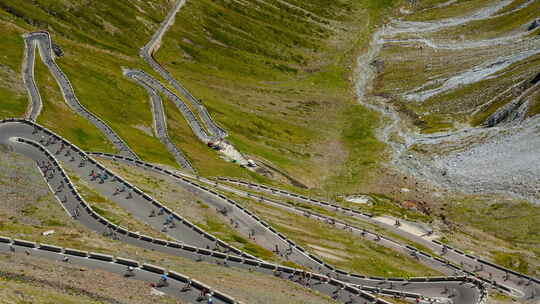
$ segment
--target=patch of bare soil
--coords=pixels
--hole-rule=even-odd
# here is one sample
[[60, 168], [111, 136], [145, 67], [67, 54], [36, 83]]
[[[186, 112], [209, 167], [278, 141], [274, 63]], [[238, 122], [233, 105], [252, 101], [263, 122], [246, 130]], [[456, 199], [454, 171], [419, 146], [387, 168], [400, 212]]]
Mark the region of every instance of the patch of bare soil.
[[151, 287], [144, 282], [126, 279], [119, 275], [99, 270], [95, 270], [59, 262], [53, 262], [20, 254], [0, 254], [0, 280], [10, 282], [16, 282], [18, 286], [14, 290], [10, 288], [0, 288], [0, 295], [1, 299], [19, 298], [22, 303], [46, 303], [47, 299], [43, 299], [44, 295], [35, 293], [31, 290], [40, 289], [46, 289], [47, 293], [56, 292], [69, 295], [87, 303], [139, 303], [143, 304], [164, 303], [181, 303], [167, 296], [150, 296]]
[[21, 95], [25, 93], [24, 85], [21, 77], [14, 71], [7, 66], [3, 65], [0, 65], [0, 79], [2, 79], [2, 82], [0, 82], [0, 87], [8, 89], [10, 91], [16, 92]]

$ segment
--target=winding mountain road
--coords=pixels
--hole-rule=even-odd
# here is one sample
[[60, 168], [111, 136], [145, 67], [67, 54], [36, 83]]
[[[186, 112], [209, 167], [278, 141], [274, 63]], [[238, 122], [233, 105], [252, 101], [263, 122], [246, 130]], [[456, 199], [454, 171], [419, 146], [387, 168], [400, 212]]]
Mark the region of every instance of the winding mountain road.
[[166, 96], [180, 111], [195, 135], [200, 141], [206, 144], [214, 141], [217, 139], [211, 134], [207, 133], [202, 125], [188, 106], [174, 93], [167, 88], [160, 82], [143, 71], [140, 70], [124, 69], [124, 75], [146, 88], [151, 88], [155, 92], [159, 92]]
[[54, 77], [68, 106], [75, 112], [86, 119], [97, 127], [113, 144], [121, 154], [133, 158], [138, 158], [135, 154], [121, 138], [102, 120], [87, 110], [79, 101], [69, 80], [56, 63], [54, 57], [51, 38], [49, 32], [31, 32], [33, 33], [24, 34], [23, 38], [25, 42], [25, 53], [22, 70], [24, 83], [29, 94], [30, 103], [27, 118], [30, 120], [35, 121], [41, 110], [42, 106], [41, 96], [34, 80], [34, 71], [35, 53], [36, 47], [39, 49], [40, 57], [42, 61]]
[[170, 83], [174, 89], [181, 93], [194, 108], [197, 109], [199, 116], [208, 130], [208, 132], [214, 136], [216, 140], [220, 140], [227, 136], [227, 132], [217, 125], [217, 124], [212, 118], [205, 107], [200, 100], [195, 97], [163, 67], [154, 59], [153, 55], [159, 48], [163, 37], [167, 30], [174, 22], [177, 12], [183, 7], [187, 0], [177, 0], [177, 1], [173, 8], [166, 17], [152, 37], [150, 41], [143, 47], [141, 49], [139, 54], [152, 68], [156, 72]]
[[[133, 217], [148, 224], [155, 229], [162, 232], [171, 238], [186, 244], [202, 247], [211, 246], [221, 246], [233, 253], [249, 258], [254, 258], [250, 255], [246, 254], [198, 228], [178, 214], [170, 210], [154, 199], [98, 163], [81, 150], [70, 143], [49, 131], [37, 125], [27, 125], [24, 121], [3, 124], [0, 128], [0, 143], [11, 145], [21, 141], [27, 145], [16, 145], [20, 152], [42, 164], [39, 169], [44, 170], [43, 162], [50, 163], [48, 169], [44, 174], [48, 179], [48, 184], [70, 214], [81, 204], [86, 213], [81, 213], [80, 218], [89, 228], [101, 233], [103, 227], [95, 221], [103, 223], [104, 219], [89, 210], [88, 204], [83, 200], [74, 188], [59, 163], [63, 162], [64, 166], [92, 186], [97, 192], [113, 201], [130, 213]], [[176, 228], [163, 231], [164, 222], [167, 217], [175, 221]], [[33, 146], [38, 149], [29, 149], [28, 146]], [[150, 216], [152, 212], [156, 212], [156, 216]], [[70, 201], [74, 205], [66, 205]], [[162, 214], [158, 214], [160, 210]]]
[[[180, 166], [185, 169], [193, 172], [195, 170], [185, 155], [170, 139], [167, 130], [167, 122], [161, 97], [157, 91], [156, 86], [150, 85], [145, 81], [141, 80], [150, 77], [141, 71], [124, 69], [124, 75], [130, 79], [131, 79], [144, 88], [148, 93], [152, 110], [154, 124], [153, 125], [155, 134], [168, 150], [175, 158], [175, 159]], [[156, 82], [150, 82], [153, 84]], [[159, 88], [164, 88], [160, 86]]]
[[[441, 259], [433, 258], [451, 268], [477, 277], [487, 283], [494, 284], [495, 282], [497, 288], [504, 288], [504, 292], [511, 294], [513, 296], [526, 299], [535, 298], [540, 299], [540, 280], [502, 267], [492, 263], [482, 258], [467, 254], [460, 250], [426, 237], [419, 236], [402, 229], [398, 226], [392, 225], [376, 219], [370, 215], [353, 209], [340, 206], [340, 205], [311, 198], [279, 189], [258, 184], [227, 178], [220, 178], [219, 180], [230, 184], [249, 188], [250, 190], [282, 197], [317, 206], [328, 210], [337, 212], [368, 223], [376, 225], [421, 245], [426, 247], [452, 263], [452, 265]], [[258, 201], [270, 203], [275, 206], [292, 210], [300, 210], [284, 203], [279, 203], [275, 201], [261, 196]], [[213, 182], [222, 189], [243, 196], [254, 196], [247, 191], [243, 191]], [[379, 235], [380, 240], [387, 240], [393, 243], [399, 243]], [[317, 215], [326, 220], [331, 217]], [[360, 232], [368, 232], [362, 228]], [[314, 211], [310, 211], [311, 214], [316, 215]], [[350, 224], [348, 228], [354, 228]], [[410, 250], [410, 246], [405, 246]]]
[[[40, 167], [49, 186], [68, 214], [92, 230], [109, 235], [120, 241], [144, 248], [193, 259], [214, 262], [226, 266], [247, 268], [272, 275], [283, 273], [282, 277], [299, 283], [301, 274], [306, 275], [305, 271], [263, 262], [219, 240], [198, 228], [133, 186], [100, 165], [82, 151], [52, 132], [29, 121], [21, 120], [9, 120], [0, 122], [0, 143], [9, 146], [15, 151], [34, 159]], [[94, 189], [132, 213], [134, 217], [158, 229], [171, 214], [174, 218], [176, 227], [168, 229], [165, 233], [172, 238], [179, 239], [181, 243], [162, 240], [139, 234], [113, 224], [93, 211], [90, 205], [80, 196], [61, 166], [60, 162], [83, 179], [89, 179]], [[345, 282], [314, 273], [309, 273], [312, 281], [306, 286], [327, 294], [342, 302], [346, 302], [353, 298], [361, 298], [365, 300], [376, 300], [369, 293], [359, 290]], [[94, 179], [89, 174], [98, 172], [100, 177]], [[158, 212], [154, 217], [150, 216], [153, 209]], [[210, 247], [223, 252], [204, 249]], [[126, 188], [118, 193], [119, 186]], [[109, 177], [102, 181], [105, 174]], [[379, 304], [387, 302], [378, 300]], [[159, 210], [163, 210], [163, 214], [159, 214]], [[411, 293], [411, 297], [419, 297]]]
[[[451, 285], [455, 287], [456, 293], [453, 298], [454, 303], [477, 303], [482, 297], [482, 292], [469, 292], [474, 289], [474, 285], [467, 285], [463, 283], [468, 281], [473, 274], [470, 272], [462, 271], [456, 266], [406, 245], [402, 245], [393, 240], [347, 225], [347, 229], [352, 229], [354, 233], [360, 234], [367, 240], [376, 242], [391, 249], [408, 254], [416, 253], [419, 261], [435, 269], [453, 275], [460, 275], [461, 277], [427, 278], [414, 278], [402, 286], [394, 283], [405, 280], [401, 278], [378, 278], [359, 275], [340, 270], [322, 261], [317, 257], [309, 253], [245, 208], [234, 201], [208, 187], [215, 187], [241, 196], [250, 197], [261, 202], [269, 200], [263, 198], [259, 198], [204, 178], [178, 172], [171, 174], [156, 166], [139, 161], [130, 160], [121, 156], [99, 153], [92, 153], [93, 156], [116, 160], [165, 175], [198, 196], [205, 198], [205, 202], [209, 202], [206, 198], [205, 194], [216, 198], [209, 204], [219, 210], [226, 210], [226, 216], [236, 223], [242, 223], [235, 229], [244, 234], [252, 233], [254, 241], [258, 244], [270, 250], [287, 246], [294, 252], [298, 250], [301, 255], [287, 255], [288, 259], [298, 264], [336, 277], [352, 284], [367, 291], [379, 290], [379, 288], [391, 286], [394, 291], [401, 292], [412, 292], [433, 298], [444, 298], [449, 296], [444, 294], [445, 288]], [[513, 291], [505, 286], [495, 286], [504, 292], [510, 293]], [[337, 228], [345, 228], [344, 224], [336, 222]], [[244, 228], [244, 223], [251, 223]], [[329, 220], [321, 216], [321, 220]], [[209, 186], [201, 185], [202, 182]]]
[[[252, 267], [276, 275], [276, 271], [301, 275], [302, 271], [263, 262], [250, 257], [210, 236], [202, 231], [198, 231], [186, 225], [185, 220], [96, 162], [91, 157], [60, 137], [45, 129], [28, 121], [20, 120], [0, 122], [0, 142], [11, 147], [16, 151], [36, 160], [42, 171], [51, 189], [67, 212], [92, 230], [112, 233], [121, 241], [145, 248], [150, 248], [172, 254], [198, 259], [202, 253], [219, 260], [227, 260], [228, 266]], [[308, 276], [320, 283], [313, 286], [312, 281], [308, 284], [293, 275], [288, 279], [298, 280], [310, 287], [334, 296], [339, 301], [351, 303], [350, 300], [356, 298], [373, 299], [370, 293], [403, 296], [413, 299], [421, 299], [424, 294], [431, 298], [443, 298], [441, 294], [450, 289], [454, 303], [479, 303], [486, 297], [480, 282], [468, 277], [422, 278], [408, 280], [375, 278], [349, 274], [336, 269], [310, 254], [277, 232], [241, 206], [235, 204], [237, 211], [232, 207], [228, 213], [231, 217], [236, 213], [236, 219], [249, 227], [257, 228], [253, 223], [257, 223], [267, 231], [264, 245], [274, 247], [279, 240], [281, 248], [290, 248], [291, 252], [288, 256], [291, 260], [316, 271]], [[89, 181], [94, 188], [103, 195], [116, 202], [123, 208], [133, 213], [133, 216], [157, 229], [161, 226], [163, 219], [173, 214], [177, 226], [165, 232], [169, 237], [178, 239], [186, 244], [155, 239], [137, 234], [112, 224], [95, 213], [78, 193], [61, 166], [67, 166], [72, 172]], [[221, 247], [239, 254], [232, 255], [199, 248], [205, 246], [214, 246], [218, 242]], [[169, 174], [174, 177], [174, 173], [136, 160], [130, 160], [147, 168]], [[207, 188], [207, 192], [224, 200], [230, 204], [234, 202]], [[157, 208], [164, 210], [164, 215], [153, 217], [148, 215]], [[99, 177], [95, 179], [91, 172], [99, 172]], [[124, 191], [117, 194], [119, 187], [125, 187]], [[328, 275], [319, 274], [323, 268]], [[105, 175], [109, 176], [103, 181]], [[196, 246], [185, 245], [189, 243]]]
[[[0, 143], [36, 161], [50, 189], [68, 214], [91, 230], [132, 245], [194, 260], [215, 263], [223, 266], [248, 269], [289, 280], [328, 295], [341, 303], [388, 303], [373, 295], [400, 297], [411, 301], [466, 304], [487, 303], [487, 284], [517, 298], [537, 300], [540, 294], [540, 282], [536, 279], [512, 271], [434, 241], [428, 240], [374, 219], [367, 214], [281, 190], [230, 179], [220, 179], [236, 186], [247, 186], [252, 190], [293, 199], [335, 211], [377, 225], [439, 253], [442, 259], [373, 232], [349, 225], [332, 217], [302, 210], [272, 199], [254, 196], [250, 191], [245, 191], [193, 175], [171, 171], [140, 161], [123, 140], [104, 122], [81, 105], [69, 81], [55, 62], [50, 35], [46, 32], [34, 32], [23, 36], [25, 43], [25, 54], [23, 62], [23, 80], [29, 95], [29, 107], [26, 120], [14, 119], [0, 121]], [[308, 216], [316, 220], [332, 223], [336, 228], [347, 229], [363, 238], [399, 252], [415, 256], [419, 262], [450, 276], [445, 277], [399, 278], [379, 278], [350, 273], [328, 264], [299, 246], [241, 205], [209, 187], [261, 201], [296, 214]], [[265, 262], [232, 246], [201, 229], [97, 162], [93, 157], [102, 157], [117, 160], [165, 175], [180, 186], [189, 190], [225, 215], [239, 233], [250, 236], [258, 244], [270, 250], [275, 250], [278, 256], [312, 270], [308, 271]], [[148, 44], [141, 49], [140, 54], [149, 65], [172, 85], [197, 111], [199, 119], [185, 102], [154, 78], [140, 70], [124, 69], [124, 75], [141, 85], [148, 92], [151, 101], [155, 133], [183, 168], [193, 170], [185, 155], [169, 140], [160, 92], [177, 106], [195, 134], [202, 142], [221, 141], [228, 134], [214, 122], [203, 104], [168, 73], [152, 56], [185, 0], [179, 0]], [[35, 49], [38, 48], [42, 60], [54, 76], [68, 105], [77, 113], [87, 119], [100, 129], [122, 154], [87, 153], [50, 131], [34, 123], [42, 108], [41, 96], [34, 80]], [[122, 274], [128, 266], [136, 267], [134, 278], [156, 283], [162, 273], [172, 278], [170, 285], [161, 289], [178, 298], [189, 301], [199, 301], [200, 290], [211, 289], [191, 279], [192, 289], [181, 292], [182, 287], [190, 278], [155, 266], [101, 254], [0, 237], [0, 251], [16, 252], [27, 250], [33, 255], [57, 261], [68, 255], [72, 263]], [[137, 233], [114, 224], [94, 211], [79, 193], [64, 168], [84, 181], [103, 196], [119, 205], [135, 218], [167, 236], [170, 240], [158, 239]], [[402, 23], [393, 30], [408, 32], [407, 24], [425, 31], [460, 24], [465, 19], [454, 18], [438, 24]], [[235, 299], [214, 290], [215, 303], [236, 303]], [[475, 20], [500, 10], [484, 10], [466, 20]], [[507, 0], [500, 3], [507, 6]]]
[[[168, 72], [165, 68], [158, 63], [153, 56], [160, 46], [162, 38], [170, 27], [174, 22], [177, 13], [184, 5], [187, 0], [177, 0], [174, 6], [146, 45], [140, 49], [140, 55], [151, 68], [167, 81], [176, 91], [180, 93], [189, 104], [183, 104], [181, 110], [184, 115], [188, 109], [191, 114], [184, 116], [199, 139], [206, 143], [212, 142], [220, 147], [220, 152], [228, 159], [246, 167], [250, 170], [255, 170], [248, 165], [248, 160], [229, 142], [224, 139], [228, 136], [226, 131], [218, 125], [209, 113], [202, 101], [197, 98]], [[178, 101], [182, 101], [179, 96], [169, 91], [173, 96], [168, 96], [173, 102]], [[194, 128], [193, 121], [198, 121], [197, 116], [201, 122], [198, 127]], [[150, 78], [160, 86], [165, 87], [147, 74], [145, 78]], [[198, 114], [196, 116], [189, 108], [195, 108]]]

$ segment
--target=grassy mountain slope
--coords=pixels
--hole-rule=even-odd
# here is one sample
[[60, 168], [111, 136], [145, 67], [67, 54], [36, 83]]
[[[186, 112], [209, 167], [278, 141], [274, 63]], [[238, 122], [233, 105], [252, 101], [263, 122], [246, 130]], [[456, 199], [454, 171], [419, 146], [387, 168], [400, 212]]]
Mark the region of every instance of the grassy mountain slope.
[[[228, 1], [188, 1], [177, 17], [175, 24], [165, 38], [156, 58], [208, 105], [210, 113], [232, 134], [229, 139], [244, 153], [264, 161], [309, 186], [323, 186], [335, 175], [346, 179], [348, 187], [366, 178], [365, 169], [376, 166], [376, 156], [384, 147], [373, 139], [376, 115], [356, 105], [351, 87], [350, 76], [356, 52], [367, 42], [368, 34], [380, 19], [381, 14], [398, 1], [281, 1], [255, 1], [242, 4]], [[2, 117], [21, 116], [26, 107], [19, 75], [23, 49], [20, 34], [32, 30], [47, 29], [66, 54], [56, 61], [70, 79], [81, 102], [91, 111], [108, 123], [143, 159], [174, 165], [171, 157], [160, 143], [150, 135], [151, 117], [146, 91], [121, 76], [121, 66], [149, 69], [137, 55], [138, 49], [144, 45], [170, 8], [172, 3], [165, 1], [134, 1], [132, 5], [117, 3], [71, 1], [66, 5], [60, 5], [55, 1], [20, 1], [1, 0], [0, 5], [0, 24], [8, 35], [3, 43], [8, 51], [0, 62], [19, 89], [1, 87], [0, 92], [9, 101], [1, 106]], [[86, 149], [111, 151], [97, 130], [75, 115], [69, 114], [51, 77], [45, 78], [48, 71], [41, 69], [38, 73], [40, 88], [50, 87], [51, 97], [46, 96], [47, 107], [39, 121], [64, 135]], [[224, 163], [217, 155], [196, 141], [183, 119], [175, 108], [166, 102], [171, 137], [183, 149], [202, 174], [223, 174], [252, 178], [250, 174], [232, 164]], [[62, 108], [67, 120], [57, 124], [58, 111]]]
[[[106, 122], [143, 158], [167, 164], [173, 164], [172, 158], [158, 140], [149, 135], [146, 130], [151, 128], [151, 115], [146, 95], [138, 91], [136, 85], [123, 79], [121, 72], [121, 66], [141, 66], [137, 55], [138, 45], [143, 45], [169, 8], [167, 1], [155, 1], [151, 3], [143, 1], [135, 2], [131, 5], [117, 3], [93, 2], [89, 5], [84, 1], [71, 1], [66, 6], [54, 1], [1, 1], [0, 6], [0, 25], [7, 34], [2, 42], [6, 51], [1, 58], [0, 65], [14, 74], [19, 75], [23, 55], [23, 42], [20, 35], [25, 32], [44, 29], [51, 32], [54, 42], [62, 48], [66, 55], [57, 60], [58, 66], [65, 72], [72, 84], [79, 99], [84, 106]], [[103, 136], [81, 118], [69, 112], [51, 75], [45, 68], [38, 65], [36, 75], [40, 89], [49, 88], [50, 98], [45, 91], [44, 102], [50, 106], [44, 106], [43, 116], [38, 121], [54, 129], [85, 149], [107, 151], [111, 150], [103, 140]], [[3, 108], [2, 117], [21, 116], [27, 105]], [[16, 91], [10, 90], [4, 93], [7, 100], [21, 100]], [[20, 77], [12, 82], [22, 85]], [[66, 121], [58, 120], [59, 116], [66, 116]], [[59, 114], [61, 108], [64, 115]]]
[[[458, 0], [449, 5], [447, 0], [402, 1], [398, 0], [258, 0], [242, 1], [220, 0], [187, 0], [155, 56], [170, 72], [204, 102], [213, 116], [230, 134], [229, 140], [242, 152], [273, 167], [273, 181], [225, 162], [195, 138], [176, 107], [164, 99], [170, 135], [202, 174], [241, 177], [293, 188], [285, 175], [313, 189], [305, 192], [332, 195], [345, 192], [382, 192], [390, 196], [389, 204], [405, 200], [433, 201], [433, 224], [447, 235], [447, 241], [485, 255], [500, 263], [524, 272], [539, 274], [537, 229], [533, 229], [539, 213], [538, 208], [499, 197], [456, 196], [428, 188], [421, 189], [417, 181], [403, 176], [380, 165], [387, 157], [384, 144], [375, 139], [375, 129], [381, 125], [377, 114], [359, 105], [355, 99], [352, 72], [358, 54], [366, 52], [371, 35], [403, 3], [401, 18], [411, 21], [434, 21], [462, 16], [498, 2], [494, 0]], [[24, 116], [28, 100], [20, 77], [24, 45], [20, 34], [46, 28], [66, 55], [56, 60], [71, 81], [82, 104], [109, 124], [144, 160], [175, 166], [173, 158], [152, 134], [152, 119], [146, 91], [122, 76], [121, 67], [140, 68], [156, 76], [138, 56], [138, 49], [145, 44], [172, 6], [172, 1], [160, 0], [106, 1], [0, 0], [0, 80], [0, 118]], [[395, 106], [407, 126], [424, 133], [454, 130], [465, 126], [478, 125], [521, 93], [523, 87], [497, 98], [502, 91], [518, 83], [532, 81], [538, 73], [540, 58], [538, 54], [510, 65], [490, 77], [445, 91], [421, 102], [406, 100], [404, 96], [416, 90], [420, 92], [438, 87], [443, 80], [499, 58], [531, 49], [529, 42], [540, 33], [537, 28], [523, 36], [524, 42], [497, 47], [431, 48], [413, 43], [385, 45], [372, 65], [378, 69], [370, 97]], [[502, 12], [508, 14], [449, 27], [440, 31], [398, 35], [397, 39], [423, 38], [438, 44], [456, 45], [518, 34], [538, 15], [540, 2], [536, 1], [522, 10], [510, 12], [528, 1], [516, 0]], [[87, 150], [115, 152], [94, 126], [72, 112], [63, 100], [55, 81], [39, 61], [36, 66], [36, 78], [45, 104], [38, 121]], [[18, 210], [0, 228], [4, 232], [40, 240], [39, 231], [53, 227], [61, 232], [52, 238], [62, 245], [99, 250], [111, 248], [138, 257], [136, 249], [100, 238], [77, 227], [72, 231], [61, 224], [61, 210], [56, 210], [49, 223], [35, 214], [21, 216], [25, 210]], [[201, 212], [200, 224], [225, 238], [236, 237], [209, 212]], [[229, 285], [225, 286], [248, 302], [263, 297], [270, 302], [287, 301], [278, 294], [248, 294]], [[531, 92], [527, 117], [540, 113], [540, 91]], [[229, 274], [206, 264], [211, 271], [203, 278], [219, 287], [221, 278]], [[199, 264], [175, 259], [171, 264], [192, 273], [200, 272]], [[256, 275], [235, 271], [233, 283], [248, 282]], [[83, 234], [83, 240], [98, 240], [101, 247], [89, 247], [76, 236]], [[296, 238], [308, 245], [315, 238], [303, 232]], [[518, 220], [531, 225], [511, 225], [515, 219], [504, 215], [514, 211]], [[370, 270], [347, 260], [343, 266], [359, 270]], [[292, 219], [281, 214], [270, 218], [281, 224]], [[162, 261], [170, 257], [152, 253], [149, 260]], [[305, 292], [313, 303], [328, 301]], [[491, 104], [481, 111], [472, 111], [490, 100]], [[410, 273], [426, 271], [411, 264]], [[379, 248], [365, 248], [367, 258]], [[398, 256], [387, 270], [396, 271]], [[256, 277], [266, 284], [285, 284]], [[41, 210], [52, 205], [50, 196]], [[496, 226], [493, 217], [506, 224]], [[295, 290], [292, 286], [280, 285], [285, 290]], [[533, 233], [533, 244], [526, 241]], [[29, 226], [20, 219], [34, 223]]]
[[[229, 140], [245, 153], [281, 169], [308, 186], [320, 187], [337, 175], [357, 180], [367, 177], [360, 171], [375, 164], [373, 155], [383, 147], [373, 140], [374, 115], [356, 105], [350, 85], [350, 75], [355, 53], [364, 43], [378, 17], [377, 13], [391, 6], [394, 1], [253, 1], [241, 3], [226, 1], [189, 1], [177, 16], [176, 22], [165, 37], [156, 58], [197, 96], [201, 97], [213, 115], [231, 134]], [[175, 135], [185, 138], [189, 137], [189, 130], [177, 130]], [[177, 141], [184, 150], [195, 149], [185, 141]], [[196, 162], [205, 156], [192, 154]], [[201, 171], [206, 172], [208, 165], [201, 164]], [[353, 163], [360, 157], [364, 158], [363, 163]]]

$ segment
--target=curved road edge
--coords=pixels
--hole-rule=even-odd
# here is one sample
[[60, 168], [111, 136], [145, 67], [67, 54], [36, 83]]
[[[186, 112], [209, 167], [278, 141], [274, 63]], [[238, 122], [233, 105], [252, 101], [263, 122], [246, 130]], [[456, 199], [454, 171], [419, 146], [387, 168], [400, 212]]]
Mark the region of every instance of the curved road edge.
[[[182, 256], [199, 261], [205, 260], [214, 261], [220, 265], [254, 269], [260, 272], [282, 276], [288, 275], [288, 279], [294, 282], [303, 284], [303, 280], [308, 272], [301, 270], [264, 262], [250, 257], [242, 257], [229, 255], [219, 252], [153, 238], [135, 233], [111, 223], [94, 212], [88, 214], [98, 220], [91, 223], [85, 222], [85, 226], [98, 225], [104, 225], [110, 231], [117, 233], [118, 240], [130, 243], [143, 248], [154, 249], [178, 256]], [[11, 141], [21, 143], [37, 148], [51, 160], [55, 162], [63, 174], [59, 174], [48, 177], [47, 170], [44, 175], [48, 182], [50, 188], [63, 206], [67, 213], [77, 218], [84, 217], [86, 213], [68, 210], [76, 210], [78, 204], [82, 203], [83, 211], [92, 211], [89, 205], [82, 200], [74, 188], [70, 187], [68, 194], [76, 196], [75, 205], [65, 206], [70, 200], [65, 197], [62, 199], [57, 195], [63, 191], [64, 180], [70, 182], [52, 154], [36, 142], [15, 136], [8, 136]], [[314, 289], [329, 295], [341, 302], [350, 303], [350, 299], [359, 297], [382, 304], [388, 304], [387, 302], [377, 299], [367, 292], [358, 290], [347, 283], [315, 273], [309, 273], [309, 277], [313, 284], [306, 283], [306, 287]], [[29, 121], [17, 119], [3, 120], [0, 125], [11, 122], [26, 124], [34, 128], [39, 128], [43, 131], [51, 132]], [[391, 292], [400, 296], [419, 298], [419, 295], [401, 292]], [[60, 182], [62, 187], [51, 186], [50, 179], [57, 179], [56, 182]], [[64, 140], [50, 132], [58, 140]], [[93, 163], [92, 158], [87, 158], [88, 162]], [[85, 155], [82, 151], [78, 150], [79, 155]], [[27, 152], [22, 154], [35, 155]]]
[[[424, 277], [412, 278], [408, 280], [401, 278], [392, 278], [370, 277], [349, 273], [338, 269], [324, 262], [296, 244], [285, 236], [277, 231], [258, 217], [234, 201], [204, 186], [200, 185], [185, 177], [195, 178], [199, 181], [206, 182], [212, 182], [203, 178], [190, 176], [186, 174], [178, 173], [169, 173], [157, 166], [139, 161], [132, 160], [121, 156], [98, 152], [89, 154], [108, 159], [117, 160], [168, 176], [176, 180], [182, 185], [191, 185], [195, 189], [213, 196], [217, 199], [221, 200], [229, 205], [227, 216], [233, 217], [233, 213], [238, 212], [242, 214], [246, 217], [255, 221], [268, 232], [275, 236], [275, 239], [269, 241], [276, 245], [278, 241], [282, 241], [299, 255], [293, 255], [290, 259], [295, 262], [313, 269], [325, 270], [330, 271], [328, 275], [333, 275], [338, 279], [349, 283], [363, 290], [371, 292], [385, 292], [380, 284], [386, 284], [392, 287], [393, 291], [398, 292], [415, 292], [422, 294], [421, 290], [429, 290], [431, 297], [445, 297], [444, 292], [444, 286], [450, 287], [449, 290], [455, 288], [458, 293], [457, 298], [453, 298], [459, 303], [480, 303], [487, 298], [487, 292], [483, 286], [485, 282], [469, 277]], [[471, 282], [473, 286], [479, 291], [475, 294], [470, 294], [470, 286], [464, 286], [467, 282]], [[453, 266], [454, 271], [458, 268], [443, 261], [443, 264], [447, 267]], [[429, 285], [435, 282], [444, 282], [444, 284], [438, 285]], [[270, 249], [267, 244], [257, 242], [262, 246]], [[441, 262], [432, 258], [431, 263]], [[405, 248], [411, 252], [415, 249]], [[405, 282], [401, 286], [397, 282]], [[499, 288], [505, 289], [504, 285]], [[222, 205], [216, 208], [223, 208]], [[510, 291], [508, 288], [504, 291]], [[231, 205], [234, 209], [230, 209]], [[281, 247], [283, 243], [279, 243]]]
[[159, 140], [164, 144], [171, 154], [175, 157], [176, 161], [181, 167], [190, 171], [195, 172], [194, 168], [185, 155], [171, 140], [167, 131], [167, 120], [164, 111], [162, 98], [157, 92], [155, 88], [136, 77], [131, 74], [131, 70], [124, 69], [123, 74], [130, 79], [144, 88], [148, 93], [150, 101], [153, 119], [153, 125], [155, 133]]
[[[481, 258], [466, 253], [460, 250], [434, 240], [428, 240], [389, 224], [375, 220], [372, 215], [338, 205], [333, 203], [315, 199], [272, 187], [230, 178], [219, 177], [218, 180], [245, 187], [258, 192], [262, 192], [277, 196], [288, 198], [320, 207], [333, 211], [339, 211], [344, 214], [378, 226], [395, 233], [416, 243], [423, 245], [432, 250], [439, 253], [448, 260], [462, 266], [460, 267], [462, 271], [472, 274], [476, 272], [475, 276], [479, 279], [485, 282], [500, 288], [506, 286], [510, 289], [504, 292], [508, 293], [514, 290], [520, 291], [522, 297], [528, 298], [529, 296], [540, 297], [540, 280], [536, 278], [522, 274], [487, 261]], [[464, 270], [464, 266], [470, 267], [472, 271]], [[535, 288], [528, 288], [531, 284], [535, 285]], [[512, 296], [516, 296], [515, 292]]]
[[[133, 279], [145, 281], [151, 283], [159, 283], [162, 275], [166, 275], [168, 279], [166, 286], [158, 287], [159, 290], [169, 295], [191, 303], [200, 302], [202, 298], [202, 294], [208, 292], [213, 296], [215, 303], [235, 304], [240, 303], [232, 297], [226, 294], [216, 290], [198, 281], [174, 271], [165, 269], [155, 265], [143, 263], [129, 259], [93, 252], [89, 252], [40, 243], [0, 236], [0, 252], [8, 252], [13, 253], [24, 252], [30, 256], [68, 263], [105, 271], [122, 275]], [[131, 267], [134, 269], [128, 272], [126, 267]]]
[[[80, 103], [68, 78], [62, 71], [55, 61], [52, 46], [52, 40], [50, 34], [44, 30], [39, 32], [33, 32], [24, 34], [25, 45], [33, 44], [35, 54], [35, 47], [39, 48], [40, 57], [42, 61], [54, 77], [68, 106], [76, 113], [83, 117], [96, 126], [109, 140], [117, 149], [122, 154], [137, 159], [136, 155], [122, 138], [115, 133], [104, 121], [89, 111]], [[30, 76], [30, 71], [23, 68], [23, 78], [32, 76], [29, 83], [25, 82], [29, 97], [32, 102], [41, 102], [41, 98], [33, 79], [33, 70]], [[33, 108], [29, 118], [36, 118], [39, 113], [33, 114], [37, 109], [41, 110], [41, 106], [35, 110]], [[35, 60], [35, 56], [31, 56], [26, 58]], [[32, 67], [35, 65], [32, 62]]]

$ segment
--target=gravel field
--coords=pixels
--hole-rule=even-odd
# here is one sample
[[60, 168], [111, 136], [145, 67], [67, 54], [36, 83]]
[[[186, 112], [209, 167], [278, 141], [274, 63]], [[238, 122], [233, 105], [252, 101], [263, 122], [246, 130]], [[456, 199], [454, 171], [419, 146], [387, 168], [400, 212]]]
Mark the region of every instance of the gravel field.
[[433, 166], [447, 173], [446, 181], [452, 180], [457, 187], [473, 192], [508, 192], [518, 196], [540, 202], [540, 186], [537, 181], [540, 174], [540, 127], [540, 117], [536, 117], [517, 127], [497, 130], [498, 135], [489, 137], [485, 142], [470, 146], [463, 151], [453, 152], [434, 159]]

